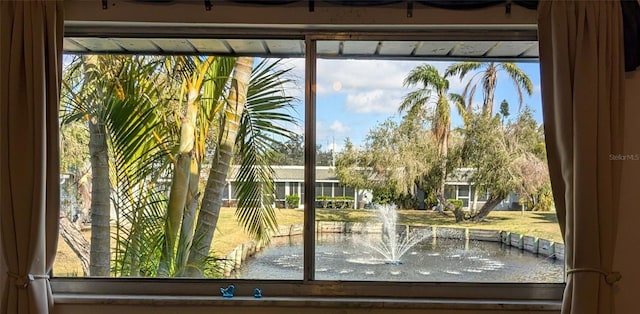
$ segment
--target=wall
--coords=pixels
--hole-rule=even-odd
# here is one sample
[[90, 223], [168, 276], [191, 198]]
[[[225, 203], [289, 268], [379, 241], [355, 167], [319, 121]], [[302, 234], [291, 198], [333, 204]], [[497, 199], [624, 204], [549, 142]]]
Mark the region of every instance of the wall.
[[88, 313], [95, 314], [129, 313], [144, 314], [206, 313], [227, 314], [236, 314], [240, 313], [245, 314], [253, 313], [268, 314], [297, 314], [301, 313], [310, 314], [365, 314], [384, 314], [388, 313], [407, 314], [489, 314], [497, 313], [500, 314], [534, 314], [538, 313], [553, 314], [560, 312], [538, 311], [499, 311], [494, 309], [488, 310], [452, 310], [436, 309], [432, 310], [420, 309], [372, 309], [368, 308], [356, 309], [351, 307], [335, 308], [290, 307], [257, 307], [229, 306], [221, 307], [199, 306], [189, 307], [179, 306], [151, 306], [147, 307], [133, 306], [124, 306], [104, 307], [83, 305], [85, 306], [57, 306], [54, 314], [84, 314]]
[[[623, 172], [622, 189], [620, 197], [621, 205], [619, 220], [619, 226], [616, 250], [616, 256], [614, 262], [614, 270], [621, 271], [623, 278], [617, 284], [615, 296], [616, 314], [638, 313], [638, 301], [640, 277], [640, 269], [637, 264], [640, 259], [640, 248], [637, 237], [633, 236], [637, 231], [640, 220], [640, 204], [637, 199], [640, 176], [640, 159], [630, 161], [623, 161]], [[626, 83], [625, 130], [624, 154], [640, 155], [640, 126], [638, 122], [640, 115], [640, 70], [627, 75]]]
[[466, 26], [476, 24], [489, 25], [512, 24], [533, 25], [537, 23], [536, 11], [513, 5], [511, 15], [506, 15], [504, 6], [472, 11], [456, 11], [439, 9], [415, 4], [412, 17], [407, 17], [406, 4], [369, 7], [330, 6], [317, 0], [314, 12], [309, 12], [306, 1], [290, 5], [272, 7], [268, 6], [242, 6], [216, 1], [210, 11], [206, 11], [202, 1], [181, 1], [181, 5], [171, 4], [163, 4], [149, 5], [149, 3], [118, 0], [108, 0], [108, 9], [102, 11], [100, 1], [65, 0], [65, 20], [77, 22], [86, 21], [126, 21], [176, 23], [192, 23], [195, 27], [200, 23], [241, 26], [248, 23], [260, 28], [261, 24], [295, 26], [304, 25], [306, 29], [323, 25], [344, 25], [361, 26], [365, 24], [372, 25], [386, 25], [385, 29], [409, 25], [453, 25], [464, 30]]

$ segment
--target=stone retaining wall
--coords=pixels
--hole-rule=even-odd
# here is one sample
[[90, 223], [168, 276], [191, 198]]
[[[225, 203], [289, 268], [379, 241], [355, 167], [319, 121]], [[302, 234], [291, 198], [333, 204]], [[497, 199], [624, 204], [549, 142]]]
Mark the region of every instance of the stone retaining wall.
[[[441, 238], [497, 242], [529, 252], [547, 257], [564, 260], [564, 244], [538, 238], [505, 231], [485, 229], [448, 227], [397, 225], [398, 232], [405, 232], [419, 230], [428, 234], [434, 238]], [[218, 262], [225, 277], [229, 277], [234, 271], [239, 269], [244, 261], [253, 256], [263, 248], [260, 244], [254, 241], [249, 241], [238, 246]], [[316, 223], [316, 233], [382, 233], [382, 223], [363, 223], [320, 221]], [[274, 238], [302, 235], [304, 228], [302, 224], [280, 225]]]

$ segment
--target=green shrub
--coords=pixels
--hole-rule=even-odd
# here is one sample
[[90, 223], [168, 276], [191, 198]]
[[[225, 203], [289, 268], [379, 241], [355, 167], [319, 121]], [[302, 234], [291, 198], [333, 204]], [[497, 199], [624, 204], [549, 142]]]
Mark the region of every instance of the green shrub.
[[455, 208], [455, 209], [459, 209], [463, 207], [463, 201], [458, 199], [447, 199], [448, 202], [452, 204]]
[[291, 194], [293, 195], [287, 195], [286, 197], [286, 201], [288, 205], [288, 208], [293, 209], [299, 208], [300, 199], [299, 195], [295, 194]]

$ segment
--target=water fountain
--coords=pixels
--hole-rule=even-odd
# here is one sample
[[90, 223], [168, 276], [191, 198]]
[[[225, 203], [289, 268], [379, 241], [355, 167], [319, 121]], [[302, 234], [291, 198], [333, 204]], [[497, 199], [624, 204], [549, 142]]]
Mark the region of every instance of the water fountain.
[[[375, 281], [456, 282], [563, 282], [563, 262], [540, 258], [532, 254], [515, 248], [503, 246], [500, 242], [489, 242], [466, 239], [452, 230], [448, 232], [439, 227], [436, 238], [429, 227], [410, 227], [398, 225], [398, 217], [395, 206], [381, 205], [375, 207], [378, 217], [377, 222], [368, 223], [361, 228], [342, 228], [349, 231], [342, 233], [317, 233], [315, 249], [315, 276], [316, 280]], [[282, 279], [299, 280], [303, 278], [303, 236], [276, 238], [270, 246], [245, 263], [235, 278], [256, 279]]]
[[378, 218], [382, 224], [382, 235], [380, 239], [374, 240], [361, 241], [362, 244], [380, 254], [383, 258], [385, 264], [397, 265], [402, 264], [401, 257], [417, 244], [429, 236], [427, 233], [412, 230], [406, 231], [399, 234], [397, 228], [397, 221], [398, 217], [395, 205], [384, 204], [386, 205], [377, 205], [374, 207], [377, 212]]

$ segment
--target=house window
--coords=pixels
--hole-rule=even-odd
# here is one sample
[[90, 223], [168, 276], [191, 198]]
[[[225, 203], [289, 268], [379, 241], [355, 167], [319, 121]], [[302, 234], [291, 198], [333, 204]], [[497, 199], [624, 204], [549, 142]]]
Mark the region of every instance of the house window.
[[460, 185], [456, 188], [458, 188], [458, 197], [461, 198], [468, 198], [469, 196], [469, 186], [467, 185]]
[[[432, 43], [420, 40], [391, 41], [372, 38], [368, 40], [316, 39], [309, 35], [304, 42], [300, 38], [280, 41], [293, 47], [305, 47], [280, 65], [292, 69], [293, 77], [306, 77], [302, 82], [287, 81], [284, 95], [294, 94], [293, 110], [276, 110], [277, 114], [296, 112], [291, 121], [278, 121], [284, 130], [302, 130], [316, 136], [305, 142], [306, 156], [331, 156], [332, 166], [305, 163], [306, 177], [312, 172], [316, 176], [318, 167], [329, 167], [334, 178], [303, 182], [267, 182], [256, 179], [259, 187], [254, 194], [243, 192], [248, 188], [239, 178], [246, 174], [235, 168], [226, 175], [234, 180], [220, 192], [229, 201], [221, 211], [217, 229], [222, 233], [214, 235], [213, 257], [204, 273], [208, 278], [225, 280], [244, 279], [293, 280], [304, 287], [299, 290], [313, 295], [316, 286], [335, 285], [345, 290], [340, 294], [351, 295], [356, 289], [365, 289], [367, 295], [400, 296], [416, 283], [423, 291], [433, 291], [429, 285], [433, 282], [549, 282], [562, 282], [562, 260], [538, 257], [519, 248], [500, 251], [501, 229], [495, 229], [491, 243], [480, 243], [463, 235], [474, 234], [455, 224], [454, 214], [448, 212], [450, 233], [433, 234], [430, 224], [438, 213], [418, 210], [420, 202], [433, 202], [441, 184], [425, 183], [429, 170], [439, 164], [425, 160], [436, 153], [438, 145], [433, 135], [435, 110], [428, 100], [423, 108], [411, 109], [411, 103], [403, 104], [409, 94], [420, 89], [420, 85], [402, 84], [411, 71], [425, 64], [432, 65], [442, 74], [453, 62], [433, 61], [425, 57], [407, 60], [445, 43]], [[250, 206], [260, 209], [292, 194], [298, 194], [304, 211], [283, 209], [274, 213], [279, 225], [278, 237], [271, 238], [271, 244], [259, 252], [253, 252], [251, 238], [240, 234], [236, 219], [252, 212], [235, 211], [244, 196]], [[516, 280], [508, 275], [497, 278], [494, 274], [506, 269], [506, 262], [493, 256], [524, 259], [533, 264], [544, 263], [549, 267]], [[443, 198], [458, 199], [468, 208], [476, 190], [468, 182], [444, 180]], [[387, 247], [390, 229], [384, 229], [384, 218], [376, 215], [377, 204], [395, 204], [400, 218], [393, 221], [398, 237], [391, 252]], [[284, 153], [282, 160], [295, 157], [298, 143], [281, 134], [271, 134], [266, 140], [275, 140], [272, 152]], [[463, 145], [463, 118], [456, 118], [453, 103], [450, 108], [452, 145]], [[204, 186], [216, 152], [214, 148], [202, 152], [201, 176], [193, 188]], [[161, 268], [158, 261], [135, 271], [134, 277], [152, 276]], [[394, 291], [378, 292], [368, 281], [385, 281]], [[155, 195], [154, 204], [168, 203], [172, 191], [167, 190]], [[81, 269], [64, 272], [57, 261], [53, 271], [59, 276], [81, 275]], [[353, 195], [366, 193], [371, 204], [360, 209]], [[234, 156], [230, 162], [238, 166], [251, 161], [250, 156]], [[175, 124], [186, 115], [186, 108], [167, 116]], [[114, 261], [120, 276], [130, 276], [123, 262]], [[247, 141], [233, 141], [236, 152], [245, 152]], [[165, 217], [161, 215], [153, 217], [159, 233]], [[301, 234], [305, 221], [311, 222], [311, 233]], [[169, 275], [180, 276], [180, 269], [170, 266]], [[463, 79], [450, 84], [460, 93]], [[163, 243], [156, 241], [156, 255], [162, 252]], [[263, 61], [272, 62], [276, 60], [256, 58], [253, 68]], [[116, 218], [123, 214], [123, 207], [115, 206]], [[263, 40], [257, 46], [269, 46], [270, 40]], [[406, 224], [412, 215], [423, 215]], [[180, 159], [175, 159], [173, 169], [177, 169]], [[302, 42], [316, 49], [308, 51]], [[116, 221], [115, 228], [127, 226]], [[528, 72], [538, 67], [528, 64]], [[515, 103], [505, 109], [515, 111]], [[410, 292], [409, 296], [418, 296], [420, 292]], [[435, 256], [442, 256], [443, 260], [435, 261]], [[233, 235], [226, 239], [224, 231]], [[178, 131], [167, 135], [177, 137]], [[220, 139], [214, 135], [209, 141]], [[179, 149], [175, 142], [171, 149]], [[457, 168], [469, 166], [461, 163]]]
[[276, 199], [278, 200], [282, 200], [285, 198], [286, 194], [285, 190], [286, 184], [287, 183], [281, 182], [277, 182], [275, 183], [276, 187]]

